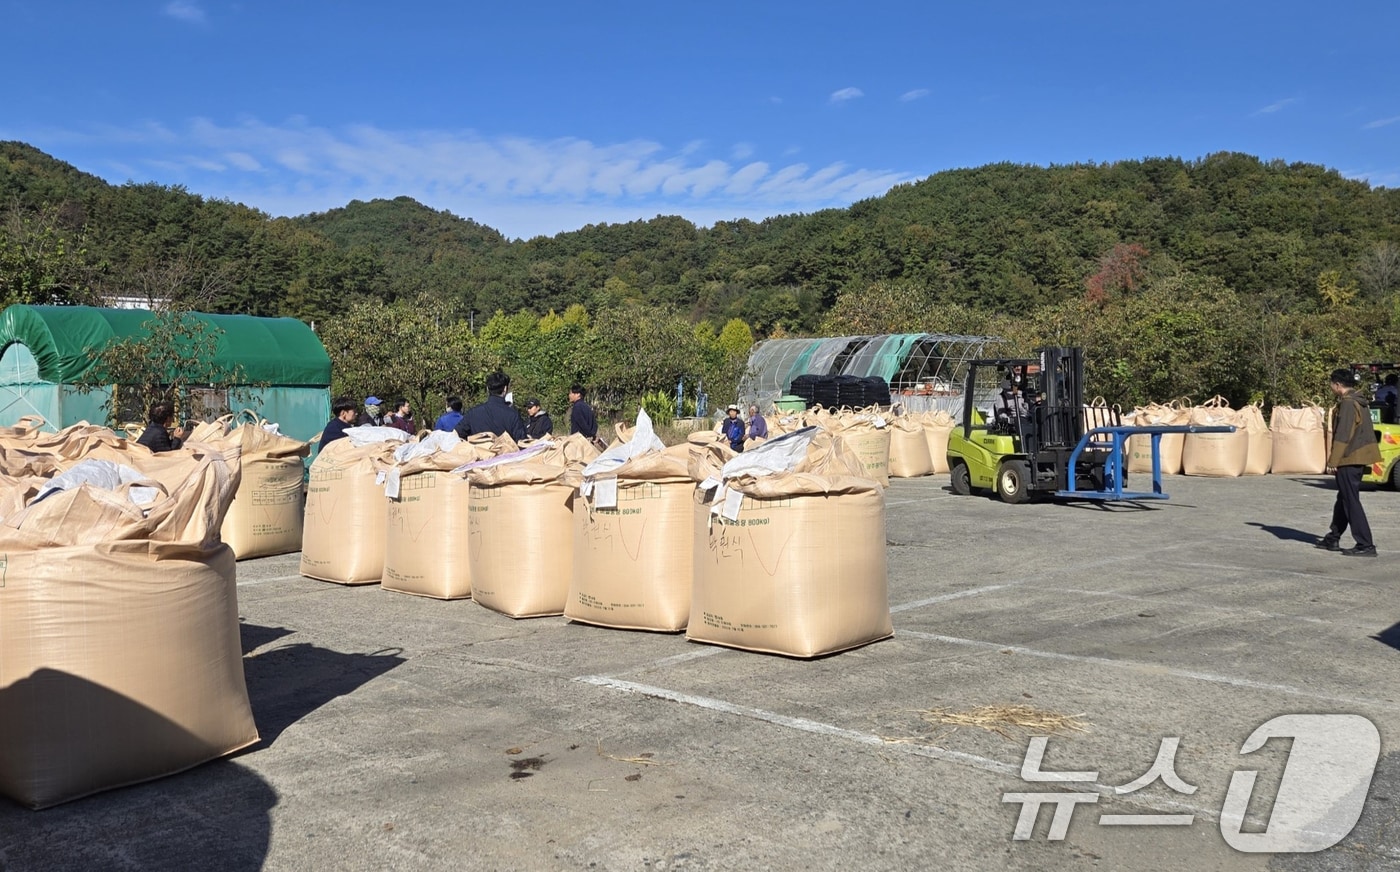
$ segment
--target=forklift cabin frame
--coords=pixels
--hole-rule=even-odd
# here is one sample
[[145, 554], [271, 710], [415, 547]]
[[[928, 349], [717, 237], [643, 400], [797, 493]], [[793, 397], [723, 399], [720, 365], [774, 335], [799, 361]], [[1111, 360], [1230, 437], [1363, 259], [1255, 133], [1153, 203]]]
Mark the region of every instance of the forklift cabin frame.
[[[1083, 355], [1081, 348], [1041, 348], [1037, 358], [1007, 358], [970, 361], [967, 372], [962, 420], [963, 439], [970, 440], [974, 430], [984, 430], [993, 435], [1013, 436], [1016, 456], [1025, 458], [1030, 474], [1028, 489], [1034, 492], [1061, 491], [1069, 489], [1070, 460], [1086, 431], [1122, 425], [1116, 409], [1084, 406]], [[1001, 385], [1021, 386], [1020, 404], [1008, 402], [1000, 386], [992, 396], [992, 416], [981, 425], [974, 423], [972, 414], [978, 394], [979, 372], [994, 370]], [[1087, 454], [1081, 453], [1073, 465], [1077, 474], [1102, 478], [1101, 439], [1089, 443]]]

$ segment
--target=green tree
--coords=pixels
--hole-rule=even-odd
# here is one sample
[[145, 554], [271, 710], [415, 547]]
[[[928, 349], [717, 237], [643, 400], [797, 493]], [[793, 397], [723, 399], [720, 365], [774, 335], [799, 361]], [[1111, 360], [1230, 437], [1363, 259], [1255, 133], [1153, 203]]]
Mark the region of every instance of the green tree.
[[450, 306], [438, 300], [425, 298], [387, 303], [370, 299], [353, 305], [345, 314], [334, 317], [324, 325], [321, 338], [332, 361], [333, 393], [360, 397], [376, 395], [389, 402], [402, 395], [415, 407], [418, 421], [426, 424], [441, 406], [446, 396], [479, 394], [483, 390], [484, 378], [495, 363], [474, 338], [467, 323], [452, 317]]
[[172, 403], [179, 419], [197, 419], [227, 413], [234, 406], [246, 406], [246, 398], [240, 402], [239, 390], [249, 388], [241, 365], [228, 365], [217, 358], [224, 332], [189, 310], [176, 306], [163, 306], [142, 324], [141, 334], [113, 340], [85, 351], [93, 365], [77, 390], [86, 393], [99, 388], [111, 388], [104, 406], [109, 425], [115, 428], [127, 423], [145, 422], [147, 410], [158, 401]]

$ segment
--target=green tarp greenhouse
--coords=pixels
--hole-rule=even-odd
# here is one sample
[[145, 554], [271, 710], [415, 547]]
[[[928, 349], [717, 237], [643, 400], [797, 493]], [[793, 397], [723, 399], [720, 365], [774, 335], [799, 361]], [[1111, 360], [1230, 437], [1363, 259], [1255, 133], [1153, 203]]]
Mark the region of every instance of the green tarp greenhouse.
[[[94, 365], [88, 349], [100, 349], [109, 342], [148, 335], [144, 325], [154, 316], [147, 310], [60, 306], [14, 305], [0, 312], [0, 426], [10, 425], [26, 415], [40, 415], [55, 429], [82, 421], [103, 422], [111, 387], [100, 387], [83, 394], [75, 386], [88, 380]], [[309, 439], [319, 433], [330, 416], [330, 361], [320, 341], [307, 325], [296, 319], [195, 313], [194, 317], [220, 332], [213, 362], [230, 372], [236, 368], [245, 387], [236, 388], [232, 396], [204, 397], [207, 405], [250, 409], [281, 426], [281, 431], [297, 439]]]
[[794, 377], [807, 374], [826, 375], [882, 376], [889, 384], [895, 401], [903, 403], [911, 412], [941, 408], [956, 411], [968, 361], [987, 356], [988, 349], [1000, 341], [995, 338], [944, 334], [915, 333], [769, 340], [757, 343], [751, 351], [745, 376], [741, 379], [738, 392], [741, 402], [756, 403], [767, 411], [779, 397], [789, 393]]

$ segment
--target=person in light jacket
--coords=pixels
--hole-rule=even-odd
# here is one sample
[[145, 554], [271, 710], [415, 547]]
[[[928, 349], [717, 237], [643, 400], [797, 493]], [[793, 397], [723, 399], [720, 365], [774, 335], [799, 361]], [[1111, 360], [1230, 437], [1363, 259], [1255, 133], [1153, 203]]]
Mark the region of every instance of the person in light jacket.
[[[1356, 392], [1355, 374], [1350, 369], [1340, 368], [1331, 373], [1330, 386], [1337, 398], [1336, 421], [1328, 458], [1328, 468], [1333, 471], [1337, 486], [1337, 494], [1329, 532], [1316, 543], [1316, 547], [1350, 556], [1375, 557], [1377, 553], [1368, 520], [1361, 504], [1359, 494], [1361, 479], [1369, 467], [1382, 460], [1366, 402]], [[1339, 539], [1349, 528], [1355, 541], [1354, 547], [1342, 549]]]

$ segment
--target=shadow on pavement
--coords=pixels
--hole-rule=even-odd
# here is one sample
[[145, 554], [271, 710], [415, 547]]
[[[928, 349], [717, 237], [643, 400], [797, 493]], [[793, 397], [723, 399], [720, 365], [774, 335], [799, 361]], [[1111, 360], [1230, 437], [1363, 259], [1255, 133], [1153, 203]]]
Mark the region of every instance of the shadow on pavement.
[[1321, 538], [1318, 533], [1300, 530], [1295, 528], [1265, 524], [1257, 522], [1247, 522], [1247, 526], [1256, 527], [1280, 540], [1315, 543]]
[[1397, 623], [1382, 631], [1370, 637], [1372, 639], [1400, 651], [1400, 623]]
[[[275, 792], [259, 775], [224, 759], [199, 765], [182, 773], [133, 786], [105, 789], [185, 765], [251, 736], [251, 725], [244, 722], [247, 733], [222, 736], [212, 727], [197, 736], [146, 705], [82, 677], [43, 668], [0, 691], [0, 706], [13, 715], [0, 729], [5, 745], [0, 751], [6, 794], [28, 806], [47, 807], [39, 812], [0, 799], [0, 869], [47, 871], [86, 869], [196, 870], [260, 870], [268, 854]], [[69, 801], [95, 789], [103, 792]]]
[[247, 624], [240, 619], [240, 637], [242, 654], [246, 656], [258, 648], [294, 632], [289, 629], [277, 627], [264, 627], [259, 625]]
[[[403, 663], [402, 649], [388, 649], [367, 654], [338, 652], [305, 643], [296, 643], [273, 648], [244, 658], [244, 672], [254, 717], [263, 741], [245, 753], [251, 753], [273, 744], [285, 729], [332, 700], [345, 695]], [[245, 650], [254, 650], [262, 644], [258, 639], [277, 639], [292, 632], [279, 628], [270, 628], [244, 623], [241, 627]]]
[[277, 793], [261, 777], [236, 763], [224, 760], [210, 763], [178, 775], [104, 793], [37, 812], [0, 800], [0, 869], [36, 872], [65, 872], [69, 870], [128, 869], [213, 872], [250, 872], [261, 869], [269, 851], [272, 809], [277, 803]]

